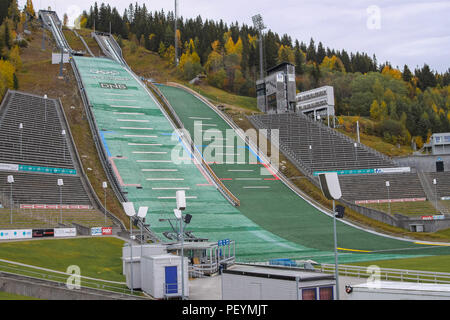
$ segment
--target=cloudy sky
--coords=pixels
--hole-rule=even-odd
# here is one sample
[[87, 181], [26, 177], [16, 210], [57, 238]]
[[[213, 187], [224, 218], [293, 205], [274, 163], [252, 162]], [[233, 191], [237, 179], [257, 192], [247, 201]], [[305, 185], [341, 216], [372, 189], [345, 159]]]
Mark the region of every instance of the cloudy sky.
[[[327, 47], [350, 52], [365, 52], [371, 55], [376, 54], [379, 63], [389, 61], [394, 67], [406, 64], [412, 69], [425, 63], [429, 64], [431, 68], [440, 72], [446, 71], [450, 66], [450, 1], [424, 0], [301, 0], [250, 0], [246, 1], [238, 0], [219, 1], [215, 0], [179, 0], [180, 14], [185, 17], [195, 17], [200, 15], [205, 19], [223, 20], [228, 23], [236, 22], [252, 24], [251, 16], [259, 12], [263, 16], [266, 26], [281, 35], [287, 34], [308, 44], [311, 37], [318, 43], [320, 41]], [[83, 10], [88, 10], [95, 1], [85, 0], [70, 1], [54, 0], [33, 0], [35, 8], [46, 8], [50, 6], [61, 16], [67, 12], [72, 21]], [[163, 9], [167, 12], [173, 10], [174, 0], [149, 0], [145, 1], [109, 0], [109, 4], [118, 8], [121, 15], [130, 2], [144, 4], [152, 11]], [[19, 0], [19, 4], [22, 5], [27, 1]]]

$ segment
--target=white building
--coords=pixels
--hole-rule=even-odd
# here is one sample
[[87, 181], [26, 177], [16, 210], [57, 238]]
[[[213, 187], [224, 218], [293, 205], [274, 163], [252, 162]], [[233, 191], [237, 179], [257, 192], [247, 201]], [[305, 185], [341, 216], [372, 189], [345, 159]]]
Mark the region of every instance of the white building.
[[296, 112], [301, 112], [306, 115], [313, 116], [316, 120], [318, 116], [325, 118], [335, 115], [335, 111], [334, 90], [332, 86], [326, 86], [318, 88], [312, 90], [299, 93], [296, 97]]
[[373, 282], [356, 285], [352, 287], [347, 287], [347, 299], [350, 300], [450, 300], [450, 285], [446, 284], [417, 283], [405, 282], [398, 282], [380, 281], [378, 282]]

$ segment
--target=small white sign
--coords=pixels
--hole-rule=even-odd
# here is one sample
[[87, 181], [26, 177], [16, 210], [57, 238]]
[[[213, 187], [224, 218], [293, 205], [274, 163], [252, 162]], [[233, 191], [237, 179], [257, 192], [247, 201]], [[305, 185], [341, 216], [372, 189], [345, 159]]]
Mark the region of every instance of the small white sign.
[[19, 169], [19, 165], [17, 164], [8, 164], [0, 163], [0, 170], [7, 171], [18, 171]]
[[[61, 53], [52, 53], [52, 64], [59, 64], [61, 61]], [[67, 53], [63, 53], [63, 63], [65, 64], [69, 63], [69, 54]]]

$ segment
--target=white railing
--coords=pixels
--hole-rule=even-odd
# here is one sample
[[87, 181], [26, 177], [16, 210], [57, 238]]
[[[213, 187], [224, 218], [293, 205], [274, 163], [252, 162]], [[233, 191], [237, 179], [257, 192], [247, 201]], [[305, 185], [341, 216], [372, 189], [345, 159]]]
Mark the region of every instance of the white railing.
[[[339, 275], [341, 276], [361, 278], [369, 278], [382, 281], [391, 281], [410, 282], [425, 283], [446, 284], [450, 284], [450, 273], [436, 272], [428, 271], [410, 270], [386, 268], [380, 268], [375, 265], [368, 267], [349, 265], [343, 265], [339, 264]], [[317, 272], [328, 273], [335, 274], [335, 264], [319, 264], [317, 265], [312, 265]], [[262, 262], [238, 262], [239, 264], [256, 265], [279, 267], [281, 265], [274, 265], [267, 261]], [[307, 269], [296, 266], [303, 263], [297, 263], [295, 266], [286, 264], [281, 267], [295, 270], [312, 271]]]

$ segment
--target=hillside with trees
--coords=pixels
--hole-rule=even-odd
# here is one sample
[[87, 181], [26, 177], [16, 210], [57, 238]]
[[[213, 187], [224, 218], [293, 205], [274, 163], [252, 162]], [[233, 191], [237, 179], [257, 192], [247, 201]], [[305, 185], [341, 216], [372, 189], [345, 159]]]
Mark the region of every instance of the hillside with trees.
[[[325, 47], [321, 42], [294, 40], [287, 34], [281, 36], [270, 30], [263, 36], [265, 64], [266, 69], [286, 61], [296, 65], [297, 90], [302, 91], [329, 84], [335, 88], [336, 112], [342, 127], [349, 130], [355, 123], [348, 123], [346, 116], [359, 116], [369, 120], [362, 123], [362, 129], [364, 133], [381, 137], [389, 143], [408, 145], [414, 141], [419, 149], [429, 138], [432, 133], [450, 131], [450, 69], [444, 73], [440, 74], [434, 71], [426, 64], [412, 71], [406, 65], [401, 68], [392, 66], [389, 62], [379, 63], [375, 55], [358, 52], [354, 53]], [[255, 96], [255, 81], [258, 76], [259, 57], [258, 50], [258, 34], [254, 28], [245, 24], [233, 23], [229, 26], [222, 21], [205, 20], [199, 16], [194, 19], [178, 19], [177, 41], [180, 49], [178, 71], [180, 79], [189, 80], [201, 73], [205, 74], [210, 85], [237, 94], [247, 96]], [[84, 11], [79, 21], [82, 27], [108, 32], [111, 24], [112, 33], [116, 35], [120, 44], [121, 39], [131, 40], [134, 51], [140, 46], [159, 54], [165, 61], [168, 67], [174, 67], [175, 63], [174, 34], [174, 14], [149, 10], [145, 5], [131, 5], [121, 14], [109, 5], [96, 3], [88, 11]]]

